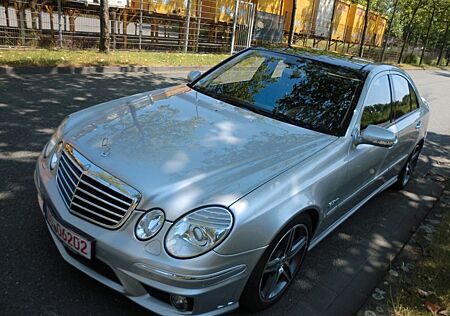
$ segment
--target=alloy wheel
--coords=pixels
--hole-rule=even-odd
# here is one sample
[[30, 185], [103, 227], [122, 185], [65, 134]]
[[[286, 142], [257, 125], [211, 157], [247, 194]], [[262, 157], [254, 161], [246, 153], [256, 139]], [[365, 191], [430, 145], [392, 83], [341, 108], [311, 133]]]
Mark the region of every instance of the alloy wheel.
[[266, 264], [260, 281], [259, 290], [260, 299], [265, 302], [269, 302], [280, 296], [291, 282], [299, 268], [302, 262], [308, 246], [309, 237], [308, 228], [303, 224], [297, 224], [284, 234], [284, 235], [279, 241], [272, 252]]
[[417, 146], [414, 151], [412, 155], [406, 164], [403, 179], [403, 186], [406, 186], [407, 184], [410, 180], [414, 170], [417, 163], [420, 152], [420, 147]]

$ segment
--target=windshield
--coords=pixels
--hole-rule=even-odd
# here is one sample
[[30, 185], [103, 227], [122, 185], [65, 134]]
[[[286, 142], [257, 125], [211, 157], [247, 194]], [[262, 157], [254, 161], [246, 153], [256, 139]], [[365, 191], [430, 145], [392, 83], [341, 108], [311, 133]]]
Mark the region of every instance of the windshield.
[[302, 57], [261, 50], [250, 50], [237, 56], [202, 78], [191, 87], [196, 90], [218, 99], [285, 122], [317, 131], [339, 136], [345, 133], [350, 120], [361, 82], [353, 72], [344, 68]]

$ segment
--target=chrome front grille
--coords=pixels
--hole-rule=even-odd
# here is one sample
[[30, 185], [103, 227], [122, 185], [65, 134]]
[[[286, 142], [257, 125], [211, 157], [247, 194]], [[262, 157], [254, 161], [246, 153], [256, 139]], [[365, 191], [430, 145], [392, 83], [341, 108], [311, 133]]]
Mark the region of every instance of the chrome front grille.
[[84, 157], [74, 149], [70, 145], [66, 144], [62, 152], [56, 176], [57, 186], [64, 201], [71, 213], [84, 219], [104, 227], [112, 229], [119, 227], [127, 218], [131, 212], [136, 206], [140, 197], [140, 193], [122, 181], [96, 166]]

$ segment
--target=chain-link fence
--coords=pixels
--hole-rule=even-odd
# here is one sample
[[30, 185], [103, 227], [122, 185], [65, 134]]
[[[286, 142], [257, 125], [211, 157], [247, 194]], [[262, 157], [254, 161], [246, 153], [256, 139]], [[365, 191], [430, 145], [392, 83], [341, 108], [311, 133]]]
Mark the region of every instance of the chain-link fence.
[[[114, 50], [136, 50], [206, 52], [233, 52], [254, 44], [286, 42], [290, 28], [293, 8], [292, 1], [250, 0], [108, 0], [109, 12], [110, 48]], [[29, 47], [48, 48], [59, 47], [69, 49], [98, 49], [100, 35], [99, 0], [0, 0], [0, 47]], [[365, 10], [363, 6], [340, 0], [301, 0], [297, 4], [294, 27], [295, 33], [295, 45], [333, 51], [357, 56], [364, 28]], [[364, 58], [379, 60], [388, 23], [388, 17], [370, 10], [365, 37]], [[397, 62], [403, 42], [390, 38], [385, 53], [385, 61]], [[420, 43], [416, 43], [405, 49], [403, 56], [410, 62], [420, 54]], [[439, 49], [431, 47], [424, 56], [425, 62], [432, 63], [437, 57]]]

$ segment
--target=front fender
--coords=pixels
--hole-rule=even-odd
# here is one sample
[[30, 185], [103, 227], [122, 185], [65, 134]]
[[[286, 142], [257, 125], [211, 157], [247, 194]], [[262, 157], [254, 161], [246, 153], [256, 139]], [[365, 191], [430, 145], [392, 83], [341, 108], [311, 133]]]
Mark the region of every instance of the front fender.
[[232, 231], [225, 241], [216, 248], [216, 252], [226, 255], [239, 253], [267, 246], [281, 229], [293, 218], [305, 211], [314, 210], [318, 216], [315, 233], [319, 233], [325, 223], [326, 213], [333, 209], [326, 209], [329, 202], [336, 199], [339, 186], [338, 181], [346, 176], [346, 149], [348, 145], [344, 139], [340, 139], [307, 159], [300, 164], [278, 176], [242, 198], [230, 206], [235, 218], [235, 225]]

